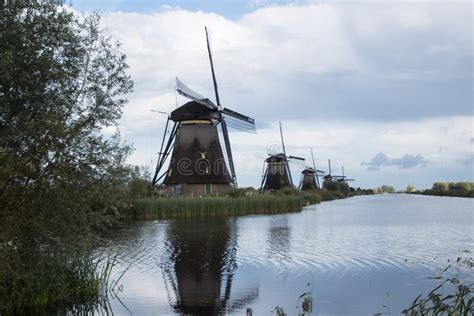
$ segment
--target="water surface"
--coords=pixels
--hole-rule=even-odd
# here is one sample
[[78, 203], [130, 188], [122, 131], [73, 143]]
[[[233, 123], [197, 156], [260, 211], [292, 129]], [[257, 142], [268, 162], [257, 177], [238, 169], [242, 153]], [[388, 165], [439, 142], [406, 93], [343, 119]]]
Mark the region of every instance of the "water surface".
[[[317, 315], [349, 314], [354, 315], [368, 315], [389, 310], [396, 315], [420, 293], [425, 294], [438, 283], [429, 277], [438, 276], [441, 270], [460, 256], [471, 257], [474, 249], [473, 227], [474, 221], [474, 199], [409, 195], [377, 195], [327, 202], [305, 208], [302, 212], [277, 215], [235, 217], [227, 219], [154, 221], [134, 223], [116, 233], [110, 240], [108, 250], [118, 253], [118, 264], [111, 279], [116, 281], [123, 270], [128, 269], [118, 283], [123, 290], [111, 302], [114, 314], [156, 315], [211, 314], [245, 315], [246, 308], [251, 307], [256, 315], [270, 315], [277, 304], [291, 315], [297, 314], [298, 295], [311, 290]], [[462, 269], [461, 278], [467, 281], [473, 280], [472, 269]]]

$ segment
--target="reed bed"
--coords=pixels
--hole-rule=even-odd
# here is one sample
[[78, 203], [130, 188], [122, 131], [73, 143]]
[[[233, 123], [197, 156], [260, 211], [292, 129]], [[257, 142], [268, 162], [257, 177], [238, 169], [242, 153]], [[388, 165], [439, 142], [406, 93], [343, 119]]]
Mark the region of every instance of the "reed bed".
[[[115, 257], [109, 257], [94, 259], [90, 256], [80, 256], [76, 257], [72, 256], [56, 260], [52, 257], [40, 258], [36, 257], [34, 262], [30, 262], [29, 273], [25, 272], [21, 275], [10, 275], [10, 279], [2, 276], [2, 280], [9, 280], [0, 282], [0, 315], [21, 314], [27, 315], [36, 314], [40, 315], [57, 314], [58, 310], [66, 314], [90, 314], [102, 304], [107, 301], [107, 293], [110, 274], [115, 262]], [[50, 261], [45, 264], [42, 259]]]
[[305, 205], [320, 203], [323, 199], [317, 194], [280, 195], [260, 194], [255, 195], [235, 198], [227, 197], [176, 197], [144, 198], [135, 200], [132, 213], [132, 217], [137, 220], [172, 219], [198, 217], [207, 217], [230, 216], [257, 214], [270, 214], [288, 212], [300, 212]]

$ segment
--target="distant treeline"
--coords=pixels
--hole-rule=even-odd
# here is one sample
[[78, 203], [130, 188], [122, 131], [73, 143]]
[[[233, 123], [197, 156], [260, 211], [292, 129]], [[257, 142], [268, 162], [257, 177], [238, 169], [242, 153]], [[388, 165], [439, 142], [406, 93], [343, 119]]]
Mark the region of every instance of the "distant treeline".
[[414, 187], [410, 186], [407, 189], [407, 193], [428, 195], [443, 196], [469, 197], [474, 197], [474, 182], [437, 182], [433, 184], [432, 189], [420, 190], [416, 190]]
[[396, 190], [393, 186], [387, 185], [382, 185], [381, 187], [377, 187], [373, 190], [375, 194], [390, 193], [395, 193], [396, 191]]

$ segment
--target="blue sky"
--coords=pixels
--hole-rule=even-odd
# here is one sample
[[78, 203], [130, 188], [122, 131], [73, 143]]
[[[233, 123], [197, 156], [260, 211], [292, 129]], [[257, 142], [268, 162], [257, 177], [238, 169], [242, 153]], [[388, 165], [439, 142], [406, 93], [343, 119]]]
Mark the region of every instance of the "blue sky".
[[100, 1], [92, 0], [72, 0], [73, 7], [82, 11], [91, 11], [100, 9], [105, 12], [121, 11], [128, 12], [149, 13], [162, 10], [169, 7], [178, 7], [185, 10], [196, 11], [213, 12], [231, 19], [236, 19], [247, 13], [254, 11], [258, 7], [272, 5], [278, 5], [290, 3], [294, 3], [295, 1], [274, 0], [270, 1], [264, 0], [255, 0], [251, 1], [243, 0], [222, 0], [220, 1], [216, 0], [212, 1], [206, 0], [202, 1], [190, 0], [177, 0], [173, 1], [151, 0], [105, 0]]
[[[259, 186], [262, 163], [269, 146], [279, 142], [278, 121], [283, 121], [287, 148], [294, 155], [310, 158], [310, 147], [315, 149], [318, 165], [325, 170], [329, 157], [336, 171], [344, 165], [348, 175], [356, 179], [355, 186], [372, 187], [389, 183], [403, 190], [409, 183], [421, 188], [429, 187], [434, 181], [450, 181], [473, 180], [473, 30], [472, 3], [468, 1], [447, 2], [383, 1], [322, 2], [244, 1], [76, 1], [72, 2], [74, 9], [80, 11], [103, 10], [103, 25], [110, 34], [122, 42], [122, 48], [127, 56], [136, 90], [129, 97], [120, 126], [123, 136], [137, 148], [131, 158], [132, 163], [146, 165], [153, 170], [165, 120], [149, 109], [172, 111], [175, 107], [174, 80], [177, 76], [196, 91], [213, 99], [212, 85], [205, 45], [204, 24], [209, 28], [221, 98], [224, 105], [255, 118], [259, 127], [257, 136], [237, 132], [230, 134], [240, 185]], [[293, 165], [295, 180], [303, 166]], [[178, 104], [185, 103], [186, 99], [178, 98]]]

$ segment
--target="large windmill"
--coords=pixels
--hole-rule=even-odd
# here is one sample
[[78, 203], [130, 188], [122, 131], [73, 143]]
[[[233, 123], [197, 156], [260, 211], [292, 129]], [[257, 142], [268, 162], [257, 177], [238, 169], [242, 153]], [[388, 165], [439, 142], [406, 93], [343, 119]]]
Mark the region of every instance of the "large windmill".
[[284, 141], [281, 122], [279, 122], [281, 140], [283, 152], [276, 154], [269, 154], [269, 157], [265, 159], [266, 167], [262, 177], [261, 190], [267, 190], [272, 191], [279, 190], [284, 187], [294, 187], [294, 186], [289, 165], [289, 160], [300, 160], [304, 161], [304, 158], [297, 157], [293, 156], [287, 156]]
[[[237, 182], [228, 131], [228, 127], [247, 132], [256, 132], [254, 119], [221, 106], [208, 35], [207, 28], [205, 28], [207, 46], [216, 100], [216, 104], [209, 99], [193, 91], [176, 77], [176, 91], [181, 95], [191, 100], [173, 111], [168, 117], [160, 149], [156, 169], [152, 182], [154, 186], [164, 177], [163, 183], [171, 195], [203, 195], [224, 193], [233, 187], [237, 187]], [[171, 153], [169, 167], [162, 173], [163, 168]]]
[[321, 174], [325, 173], [321, 170], [316, 169], [316, 166], [313, 151], [311, 147], [311, 154], [313, 165], [313, 167], [307, 167], [302, 171], [300, 183], [300, 189], [303, 190], [311, 190], [320, 189], [321, 187], [320, 183], [319, 182], [318, 173]]

